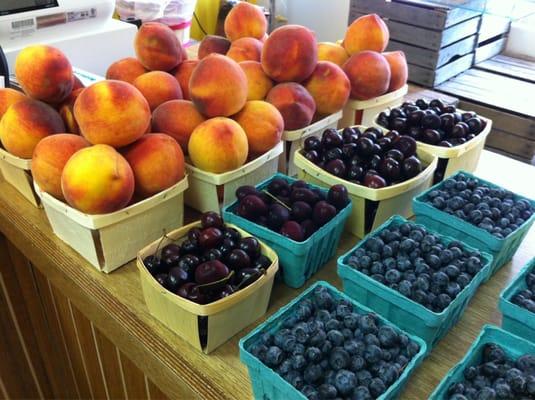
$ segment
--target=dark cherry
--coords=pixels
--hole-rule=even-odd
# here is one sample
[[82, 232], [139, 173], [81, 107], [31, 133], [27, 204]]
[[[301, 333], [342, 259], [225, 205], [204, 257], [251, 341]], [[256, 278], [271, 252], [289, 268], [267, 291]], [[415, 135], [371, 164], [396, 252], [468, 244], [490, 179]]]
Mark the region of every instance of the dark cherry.
[[225, 238], [221, 244], [215, 248], [221, 253], [223, 257], [227, 255], [235, 246], [233, 246], [234, 242], [232, 240]]
[[167, 278], [167, 274], [163, 273], [158, 273], [160, 274], [156, 274], [154, 277], [159, 284], [164, 287], [167, 287], [165, 286]]
[[376, 142], [378, 138], [376, 133], [371, 131], [366, 130], [361, 136], [361, 137], [365, 137], [370, 139], [371, 141], [375, 143]]
[[443, 140], [438, 143], [438, 146], [445, 147], [452, 147], [452, 143], [446, 140]]
[[308, 203], [301, 201], [297, 201], [292, 204], [291, 211], [291, 218], [296, 221], [300, 222], [306, 219], [310, 218], [310, 217], [312, 213], [312, 208]]
[[187, 282], [188, 278], [188, 273], [180, 268], [179, 267], [175, 267], [170, 269], [166, 279], [164, 286], [165, 287], [172, 292], [175, 292], [183, 283]]
[[379, 168], [379, 166], [382, 160], [382, 157], [377, 154], [374, 154], [370, 159], [368, 166], [371, 169], [378, 170]]
[[416, 157], [412, 156], [405, 159], [402, 164], [402, 171], [405, 177], [409, 179], [419, 174], [422, 170], [422, 164], [420, 160]]
[[379, 175], [368, 172], [365, 176], [364, 179], [364, 185], [371, 188], [376, 189], [386, 187], [387, 183], [385, 179]]
[[245, 186], [240, 186], [236, 191], [236, 196], [239, 201], [241, 201], [244, 197], [248, 195], [253, 194], [257, 195], [258, 193], [257, 189], [253, 186], [247, 185], [243, 185]]
[[145, 257], [143, 261], [143, 263], [146, 268], [151, 275], [154, 275], [160, 272], [161, 266], [160, 259], [153, 255], [148, 255], [150, 256]]
[[377, 118], [377, 123], [382, 126], [386, 128], [389, 126], [389, 117], [387, 113], [383, 111], [383, 112], [380, 113]]
[[450, 134], [451, 138], [463, 138], [469, 133], [469, 128], [467, 124], [463, 122], [458, 122], [460, 123], [455, 124]]
[[363, 166], [359, 165], [351, 166], [347, 173], [347, 179], [351, 181], [357, 181], [361, 179], [364, 175], [365, 170]]
[[306, 151], [310, 151], [314, 150], [318, 151], [321, 150], [321, 141], [318, 137], [314, 136], [310, 136], [304, 140], [304, 148]]
[[218, 213], [211, 211], [207, 212], [206, 212], [201, 215], [201, 224], [203, 228], [209, 228], [213, 227], [218, 228], [222, 228], [224, 227], [224, 223], [222, 218]]
[[295, 221], [288, 221], [281, 227], [280, 232], [280, 234], [291, 239], [295, 241], [300, 242], [304, 240], [304, 236], [303, 231], [299, 223]]
[[240, 235], [239, 231], [234, 228], [230, 227], [226, 227], [223, 233], [223, 237], [226, 239], [230, 239], [236, 242], [241, 238], [241, 233]]
[[305, 181], [301, 180], [295, 180], [290, 186], [290, 190], [294, 190], [300, 188], [309, 189], [309, 186]]
[[177, 265], [181, 257], [177, 254], [173, 253], [161, 258], [161, 262], [164, 268], [168, 269]]
[[236, 292], [235, 288], [232, 285], [228, 284], [221, 289], [217, 296], [218, 299], [222, 299], [227, 297], [231, 295]]
[[200, 260], [197, 256], [189, 254], [184, 256], [180, 259], [177, 266], [189, 273], [193, 273], [193, 270], [200, 264]]
[[399, 131], [397, 132], [403, 133], [405, 132], [408, 125], [407, 120], [406, 118], [399, 118], [399, 117], [390, 120], [389, 129]]
[[460, 112], [456, 111], [452, 112], [453, 116], [454, 114], [455, 119], [455, 123], [463, 122], [462, 121], [462, 114]]
[[235, 280], [234, 280], [239, 287], [241, 289], [253, 283], [257, 280], [263, 275], [263, 271], [261, 269], [253, 268], [247, 268], [240, 270], [236, 273]]
[[396, 181], [400, 178], [401, 174], [401, 166], [399, 162], [393, 158], [387, 157], [381, 163], [379, 167], [379, 171], [381, 175], [385, 177], [391, 181]]
[[222, 279], [226, 277], [230, 272], [228, 267], [219, 260], [210, 260], [212, 261], [207, 261], [197, 266], [195, 270], [195, 281], [199, 284], [206, 284], [214, 282]]
[[428, 108], [429, 106], [429, 104], [425, 99], [421, 98], [422, 99], [417, 99], [415, 103], [420, 109], [424, 110]]
[[172, 255], [180, 255], [180, 253], [181, 249], [179, 245], [174, 243], [170, 243], [162, 248], [161, 255], [162, 258]]
[[401, 162], [403, 161], [405, 157], [403, 153], [400, 150], [396, 149], [392, 149], [385, 153], [385, 157], [393, 158], [395, 160], [399, 162]]
[[323, 145], [324, 149], [328, 149], [336, 147], [341, 147], [343, 143], [343, 139], [341, 134], [340, 134], [336, 129], [333, 128], [325, 130], [322, 136], [321, 143]]
[[332, 160], [334, 160], [342, 158], [343, 154], [342, 148], [336, 147], [335, 148], [331, 148], [324, 152], [323, 155], [323, 160], [327, 163]]
[[349, 160], [350, 159], [356, 154], [357, 150], [357, 144], [355, 143], [345, 143], [342, 148], [342, 156], [345, 160]]
[[445, 131], [446, 133], [450, 133], [456, 123], [455, 115], [451, 113], [445, 113], [440, 116], [441, 122], [441, 129]]
[[300, 224], [303, 231], [304, 239], [305, 240], [309, 238], [317, 229], [315, 224], [314, 223], [311, 219], [307, 219]]
[[407, 100], [402, 103], [401, 107], [404, 108], [408, 106], [416, 106], [414, 101], [410, 100]]
[[362, 137], [357, 140], [357, 153], [361, 156], [366, 157], [372, 155], [374, 150], [373, 149], [373, 145], [374, 145], [373, 141], [368, 138]]
[[208, 296], [204, 293], [200, 291], [198, 286], [193, 286], [189, 291], [187, 299], [198, 304], [207, 304], [210, 300]]
[[251, 266], [251, 260], [248, 254], [244, 251], [240, 249], [233, 249], [227, 257], [227, 264], [231, 269], [238, 270], [243, 268], [247, 268]]
[[368, 160], [357, 155], [352, 158], [351, 159], [347, 165], [350, 169], [351, 168], [355, 166], [362, 166], [366, 165], [367, 161]]
[[194, 254], [198, 253], [199, 249], [198, 243], [195, 243], [189, 239], [187, 239], [181, 243], [181, 254], [185, 255], [190, 254]]
[[325, 192], [318, 188], [313, 188], [312, 191], [316, 196], [317, 200], [318, 201], [322, 200], [326, 200], [327, 197]]
[[458, 144], [462, 144], [466, 143], [467, 139], [465, 138], [458, 138], [457, 140]]
[[424, 142], [432, 145], [438, 144], [441, 140], [441, 136], [437, 129], [425, 129], [422, 134], [422, 138]]
[[269, 209], [267, 220], [267, 225], [270, 229], [275, 230], [279, 230], [282, 225], [290, 218], [290, 213], [288, 209], [282, 205], [278, 203], [273, 203]]
[[272, 263], [272, 262], [268, 257], [264, 255], [260, 255], [254, 263], [253, 266], [253, 268], [264, 269], [266, 269], [270, 267]]
[[402, 109], [398, 108], [392, 108], [390, 111], [390, 118], [406, 118], [406, 114], [404, 113]]
[[305, 188], [298, 188], [294, 190], [293, 190], [290, 195], [290, 200], [292, 203], [298, 201], [302, 201], [306, 202], [311, 205], [315, 203], [317, 197], [314, 192], [309, 189]]
[[392, 142], [392, 140], [388, 137], [383, 137], [377, 140], [377, 144], [381, 147], [381, 151], [384, 152], [385, 152], [390, 149]]
[[345, 186], [340, 184], [336, 184], [331, 187], [328, 192], [327, 197], [327, 201], [331, 204], [336, 207], [337, 211], [342, 209], [349, 204], [349, 200], [348, 191]]
[[445, 105], [443, 101], [439, 99], [434, 99], [430, 101], [429, 104], [430, 107], [435, 107], [439, 109], [441, 111], [444, 109]]
[[320, 201], [316, 203], [313, 209], [313, 215], [312, 219], [314, 223], [318, 226], [323, 226], [333, 218], [334, 218], [337, 212], [334, 206], [325, 201]]
[[289, 192], [290, 190], [290, 186], [287, 181], [281, 178], [273, 178], [275, 179], [271, 180], [267, 187], [268, 192], [276, 196], [280, 194], [285, 191]]
[[436, 107], [429, 107], [430, 108], [428, 110], [432, 111], [437, 115], [438, 115], [442, 114], [442, 110], [440, 108]]
[[223, 256], [223, 254], [221, 250], [217, 248], [214, 248], [210, 249], [206, 252], [203, 255], [206, 260], [220, 260]]
[[474, 134], [470, 134], [466, 136], [466, 140], [468, 141], [471, 140], [477, 136]]
[[338, 177], [344, 177], [344, 176], [346, 172], [346, 168], [345, 164], [342, 160], [338, 159], [336, 159], [329, 161], [325, 166], [325, 170], [333, 175], [337, 176]]
[[197, 245], [198, 243], [201, 231], [201, 228], [195, 227], [193, 228], [191, 228], [188, 232], [188, 239], [193, 243]]
[[367, 133], [371, 133], [374, 134], [376, 138], [380, 138], [383, 136], [383, 132], [382, 129], [375, 127], [371, 126], [373, 127], [369, 127], [363, 132]]
[[453, 105], [447, 105], [443, 107], [442, 112], [445, 113], [452, 113], [452, 114], [457, 112], [456, 107]]
[[471, 111], [467, 111], [467, 112], [462, 113], [462, 122], [466, 122], [470, 119], [478, 116], [477, 115], [475, 112]]
[[404, 113], [405, 112], [408, 116], [408, 114], [417, 110], [419, 110], [419, 109], [416, 105], [412, 104], [413, 105], [409, 105], [403, 106]]
[[405, 157], [409, 157], [415, 154], [416, 152], [416, 148], [417, 144], [415, 139], [409, 136], [404, 135], [404, 136], [399, 137], [401, 138], [395, 142], [393, 146], [396, 149], [402, 152], [404, 156]]
[[392, 143], [395, 143], [401, 136], [401, 135], [398, 131], [392, 130], [391, 130], [383, 137], [385, 137], [390, 139]]
[[351, 127], [345, 127], [342, 132], [342, 136], [344, 143], [351, 143], [352, 139], [352, 136], [356, 134], [355, 130]]
[[417, 111], [412, 111], [407, 117], [407, 122], [409, 126], [420, 126], [421, 124], [422, 119], [425, 114], [426, 113], [422, 110], [415, 110]]
[[256, 238], [252, 237], [245, 237], [239, 242], [238, 247], [246, 252], [253, 261], [257, 259], [260, 255], [261, 253], [261, 249], [259, 241]]
[[432, 129], [437, 129], [441, 127], [441, 119], [436, 113], [429, 111], [422, 117], [421, 124], [422, 128], [427, 129], [427, 128]]
[[421, 128], [418, 126], [410, 126], [408, 129], [406, 134], [416, 140], [420, 139], [422, 135], [422, 128]]
[[466, 123], [468, 125], [469, 129], [469, 133], [473, 134], [477, 134], [481, 132], [483, 130], [483, 126], [482, 121], [479, 117], [474, 117], [467, 120]]
[[221, 230], [217, 228], [213, 227], [208, 227], [210, 228], [203, 229], [199, 237], [199, 246], [203, 249], [207, 250], [215, 247], [219, 245], [223, 240], [223, 234]]
[[247, 195], [240, 203], [241, 208], [242, 206], [242, 210], [245, 214], [244, 216], [249, 219], [255, 219], [262, 215], [266, 215], [268, 211], [268, 207], [264, 201], [258, 196], [254, 195]]
[[380, 145], [376, 143], [374, 143], [372, 149], [372, 154], [382, 155], [382, 149]]
[[312, 151], [308, 151], [304, 154], [305, 158], [315, 164], [319, 162], [320, 161], [320, 157], [317, 151], [315, 150], [310, 150]]
[[196, 287], [196, 284], [192, 282], [186, 282], [188, 283], [184, 283], [174, 292], [179, 296], [184, 298], [188, 298], [190, 292], [193, 287]]

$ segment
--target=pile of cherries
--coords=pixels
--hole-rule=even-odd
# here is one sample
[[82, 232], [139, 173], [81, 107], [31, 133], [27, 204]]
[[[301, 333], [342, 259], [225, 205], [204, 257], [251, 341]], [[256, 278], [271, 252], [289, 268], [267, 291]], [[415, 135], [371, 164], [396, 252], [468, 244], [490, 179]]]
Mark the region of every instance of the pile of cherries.
[[307, 239], [322, 226], [332, 220], [337, 214], [341, 210], [349, 204], [348, 190], [342, 185], [333, 185], [326, 194], [319, 189], [310, 187], [307, 183], [301, 180], [297, 180], [291, 183], [282, 178], [273, 178], [263, 190], [259, 190], [252, 186], [242, 186], [237, 189], [238, 206], [233, 211], [238, 215], [281, 234], [297, 242], [301, 242]]
[[147, 256], [143, 261], [146, 268], [164, 288], [182, 297], [199, 304], [207, 304], [226, 297], [251, 284], [262, 276], [272, 263], [270, 259], [261, 253], [261, 247], [259, 241], [253, 237], [244, 237], [235, 229], [225, 225], [220, 215], [214, 212], [206, 212], [201, 217], [201, 226], [190, 229], [185, 240], [168, 244], [157, 250], [155, 254]]
[[403, 135], [407, 135], [418, 141], [437, 146], [450, 147], [461, 145], [472, 139], [482, 132], [486, 126], [486, 121], [478, 116], [475, 112], [459, 112], [455, 106], [446, 104], [438, 98], [428, 102], [424, 99], [419, 99], [415, 102], [410, 101], [404, 102], [399, 108], [393, 108], [388, 112], [381, 112], [378, 116], [376, 122], [381, 126], [398, 132]]
[[347, 181], [372, 188], [381, 188], [413, 178], [421, 172], [423, 168], [422, 163], [416, 154], [416, 140], [409, 136], [405, 136], [394, 130], [384, 133], [380, 128], [370, 127], [363, 131], [356, 127], [348, 127], [343, 129], [341, 134], [335, 129], [328, 129], [323, 132], [321, 139], [313, 136], [306, 138], [304, 144], [304, 157], [331, 174]]

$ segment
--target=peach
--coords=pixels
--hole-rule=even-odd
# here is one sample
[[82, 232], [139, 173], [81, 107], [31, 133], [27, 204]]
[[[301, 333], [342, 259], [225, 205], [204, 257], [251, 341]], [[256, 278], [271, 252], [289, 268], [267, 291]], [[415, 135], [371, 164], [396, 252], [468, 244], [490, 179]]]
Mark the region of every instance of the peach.
[[190, 100], [189, 89], [189, 82], [192, 73], [194, 69], [195, 69], [199, 62], [198, 60], [186, 60], [180, 64], [176, 70], [174, 75], [180, 86], [181, 87], [183, 99]]
[[191, 161], [195, 167], [205, 171], [218, 174], [233, 170], [243, 165], [247, 159], [248, 153], [248, 142], [246, 134], [243, 129], [238, 123], [231, 119], [223, 117], [217, 117], [208, 120], [200, 124], [193, 132], [190, 138], [188, 146], [188, 150]]
[[263, 71], [261, 63], [256, 61], [244, 61], [239, 63], [247, 78], [248, 93], [247, 100], [263, 100], [269, 91], [273, 86], [273, 82]]
[[72, 91], [74, 91], [81, 88], [85, 88], [85, 86], [79, 78], [75, 75], [73, 75], [73, 84]]
[[299, 82], [303, 81], [310, 76], [316, 65], [318, 58], [317, 42], [314, 33], [305, 27], [297, 25], [286, 25], [274, 30], [264, 44], [261, 57], [262, 66], [266, 74], [274, 80], [278, 82], [289, 82], [287, 81]]
[[243, 71], [236, 62], [225, 56], [217, 54], [212, 54], [200, 61], [198, 65], [193, 72], [189, 84], [190, 96], [193, 102], [200, 112], [206, 116], [210, 117], [221, 116], [229, 116], [234, 114], [241, 110], [245, 103], [247, 98], [247, 77]]
[[180, 42], [171, 28], [164, 24], [156, 22], [146, 22], [141, 26], [136, 35], [134, 45], [137, 57], [143, 66], [150, 70], [170, 71], [183, 61], [183, 50]]
[[345, 105], [349, 97], [351, 86], [348, 78], [342, 69], [337, 65], [328, 61], [319, 61], [314, 71], [307, 81], [303, 83], [304, 86], [312, 96], [316, 104], [316, 112], [321, 115], [332, 114], [342, 109]]
[[226, 55], [231, 58], [238, 63], [242, 61], [260, 61], [263, 44], [259, 40], [248, 37], [238, 39], [232, 43], [229, 50]]
[[104, 214], [120, 210], [128, 204], [133, 196], [135, 183], [133, 171], [126, 159], [111, 146], [104, 144], [98, 144], [79, 150], [73, 154], [64, 166], [61, 178], [61, 184], [63, 195], [69, 205], [87, 214]]
[[383, 52], [387, 46], [389, 39], [389, 31], [387, 26], [383, 20], [376, 14], [368, 14], [360, 17], [353, 21], [346, 31], [346, 33], [343, 41], [343, 45], [349, 55], [352, 55], [364, 50], [369, 50], [379, 52]]
[[33, 178], [39, 186], [41, 190], [61, 200], [64, 200], [61, 185], [61, 177], [64, 166], [73, 154], [83, 148], [90, 146], [89, 142], [80, 136], [72, 134], [56, 134], [43, 138], [34, 149], [31, 166], [32, 174]]
[[121, 151], [123, 155], [129, 163], [133, 171], [135, 180], [135, 193], [143, 197], [148, 197], [160, 192], [172, 186], [185, 177], [185, 164], [183, 152], [180, 147], [174, 139], [166, 134], [155, 133], [145, 135], [125, 148]]
[[67, 132], [75, 134], [79, 134], [80, 132], [78, 124], [74, 116], [74, 104], [77, 98], [84, 89], [83, 87], [72, 91], [68, 98], [61, 104], [58, 110], [63, 120], [66, 127]]
[[116, 147], [128, 145], [138, 139], [149, 129], [151, 116], [149, 104], [140, 91], [129, 83], [113, 80], [98, 82], [84, 89], [77, 99], [74, 106], [74, 115], [79, 125], [81, 133], [91, 144], [106, 144]]
[[213, 35], [206, 35], [202, 40], [199, 45], [198, 52], [198, 59], [200, 60], [204, 58], [210, 54], [215, 53], [225, 55], [228, 51], [232, 43], [226, 38], [221, 36]]
[[372, 51], [362, 51], [351, 56], [344, 65], [343, 69], [348, 77], [351, 84], [351, 98], [359, 100], [367, 100], [384, 94], [388, 89], [390, 81], [391, 73], [389, 64], [385, 57], [379, 53]]
[[31, 159], [35, 147], [41, 139], [52, 134], [65, 132], [65, 127], [61, 117], [56, 110], [47, 104], [33, 99], [26, 99], [13, 104], [5, 113], [0, 122], [0, 140], [7, 151], [20, 158]]
[[173, 100], [162, 104], [153, 111], [152, 118], [152, 126], [154, 131], [164, 133], [174, 138], [181, 147], [186, 155], [188, 151], [188, 143], [193, 130], [199, 125], [207, 119], [197, 110], [191, 101], [181, 100]]
[[294, 130], [304, 128], [310, 124], [314, 115], [316, 108], [315, 101], [309, 92], [301, 85], [297, 83], [290, 82], [276, 85], [271, 89], [265, 100], [277, 108], [283, 117], [285, 130]]
[[341, 46], [335, 43], [327, 42], [319, 42], [318, 45], [318, 61], [329, 61], [334, 63], [341, 67], [342, 67], [349, 57], [345, 49]]
[[10, 88], [0, 88], [0, 120], [4, 114], [10, 106], [18, 102], [28, 99], [28, 97], [21, 92]]
[[147, 72], [147, 69], [142, 65], [140, 61], [135, 58], [131, 57], [127, 57], [117, 61], [111, 64], [108, 68], [106, 72], [106, 79], [111, 80], [119, 80], [131, 83], [138, 77], [143, 74]]
[[390, 83], [388, 88], [388, 92], [394, 91], [399, 89], [404, 86], [407, 82], [408, 76], [408, 67], [405, 55], [403, 51], [384, 52], [383, 55], [386, 59], [390, 66], [391, 74]]
[[58, 49], [51, 46], [43, 45], [35, 45], [27, 47], [20, 51], [16, 59], [15, 66], [15, 74], [18, 82], [26, 94], [35, 99], [56, 104], [61, 102], [71, 93], [73, 86], [73, 76], [72, 67], [66, 56]]
[[174, 76], [166, 72], [160, 71], [151, 71], [140, 76], [134, 81], [133, 85], [141, 92], [148, 102], [151, 111], [163, 103], [170, 100], [182, 99], [182, 91], [180, 85]]
[[261, 154], [270, 150], [281, 141], [282, 133], [284, 129], [284, 123], [281, 113], [272, 105], [264, 101], [248, 101], [241, 111], [233, 117], [240, 125], [244, 130], [247, 136], [250, 153]]
[[224, 22], [224, 30], [225, 34], [230, 41], [234, 41], [244, 37], [250, 37], [258, 39], [262, 39], [267, 31], [267, 20], [260, 8], [246, 2], [240, 2], [230, 10]]

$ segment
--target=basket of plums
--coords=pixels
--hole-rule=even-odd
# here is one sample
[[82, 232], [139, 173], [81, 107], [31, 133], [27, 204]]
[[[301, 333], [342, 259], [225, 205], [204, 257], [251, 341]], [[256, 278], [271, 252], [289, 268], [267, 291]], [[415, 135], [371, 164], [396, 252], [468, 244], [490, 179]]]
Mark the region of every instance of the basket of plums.
[[535, 343], [523, 339], [510, 333], [491, 325], [485, 325], [463, 359], [450, 370], [431, 395], [429, 400], [467, 400], [476, 399], [488, 400], [492, 399], [531, 400], [535, 399]]
[[413, 199], [413, 207], [416, 217], [416, 221], [452, 237], [459, 238], [469, 245], [493, 255], [493, 263], [489, 277], [510, 260], [527, 234], [535, 219], [535, 201], [522, 197], [462, 170]]
[[456, 324], [479, 286], [489, 274], [492, 257], [461, 242], [435, 232], [397, 216], [393, 216], [383, 225], [369, 235], [354, 248], [338, 259], [338, 273], [343, 283], [345, 293], [366, 306], [371, 307], [375, 311], [403, 329], [425, 340], [429, 352], [443, 336]]
[[502, 328], [531, 341], [535, 340], [535, 258], [533, 258], [502, 293], [500, 296], [499, 307], [503, 315], [502, 322]]
[[384, 400], [397, 398], [411, 375], [422, 361], [426, 352], [426, 343], [420, 338], [406, 333], [390, 322], [374, 313], [368, 308], [351, 299], [327, 283], [321, 281], [314, 284], [295, 299], [272, 316], [264, 323], [240, 340], [240, 359], [248, 366], [255, 399], [281, 399], [294, 400], [315, 399], [360, 399], [364, 400], [379, 399]]
[[260, 239], [273, 249], [279, 257], [283, 279], [286, 285], [295, 288], [300, 287], [330, 259], [334, 256], [346, 221], [351, 212], [352, 205], [349, 199], [347, 189], [342, 185], [334, 185], [329, 190], [312, 185], [300, 180], [294, 179], [282, 174], [277, 174], [256, 186], [243, 186], [237, 189], [236, 194], [237, 200], [222, 210], [225, 221], [233, 223]]
[[438, 99], [428, 101], [424, 99], [419, 99], [414, 102], [406, 101], [401, 106], [379, 113], [376, 119], [376, 124], [386, 129], [395, 130], [401, 134], [410, 136], [417, 140], [418, 147], [440, 158], [435, 175], [435, 182], [438, 182], [451, 175], [460, 169], [473, 172], [477, 166], [486, 138], [491, 130], [492, 121], [481, 116], [472, 111], [463, 111]]
[[188, 342], [198, 349], [208, 353], [224, 343], [239, 331], [265, 314], [267, 309], [275, 275], [278, 269], [278, 258], [275, 252], [252, 236], [234, 225], [224, 223], [222, 217], [214, 212], [203, 213], [200, 220], [171, 232], [140, 251], [137, 258], [137, 266], [139, 270], [144, 298], [150, 313]]
[[347, 127], [342, 130], [326, 129], [321, 138], [311, 137], [306, 139], [302, 149], [295, 153], [295, 162], [299, 169], [298, 176], [308, 182], [328, 187], [339, 183], [346, 186], [353, 205], [353, 209], [347, 226], [354, 235], [361, 237], [382, 223], [393, 214], [412, 216], [411, 201], [413, 197], [431, 186], [434, 172], [437, 162], [436, 157], [417, 149], [416, 141], [408, 136], [403, 136], [395, 131], [385, 131], [376, 127]]

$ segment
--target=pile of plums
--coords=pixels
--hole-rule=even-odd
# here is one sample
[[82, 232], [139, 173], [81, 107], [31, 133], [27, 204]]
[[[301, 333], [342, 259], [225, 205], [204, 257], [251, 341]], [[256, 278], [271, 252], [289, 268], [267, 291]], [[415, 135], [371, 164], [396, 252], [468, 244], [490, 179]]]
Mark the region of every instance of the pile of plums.
[[168, 244], [159, 249], [155, 254], [147, 256], [143, 261], [146, 268], [164, 288], [182, 297], [199, 304], [206, 304], [226, 297], [251, 284], [263, 275], [271, 264], [271, 260], [261, 253], [261, 247], [259, 241], [253, 237], [244, 237], [235, 229], [225, 225], [220, 215], [214, 212], [206, 212], [201, 217], [201, 226], [190, 229], [185, 240]]
[[453, 215], [482, 229], [501, 239], [505, 238], [522, 226], [533, 214], [535, 210], [531, 203], [526, 199], [521, 198], [513, 193], [502, 188], [494, 188], [479, 180], [462, 174], [457, 174], [444, 181], [437, 189], [430, 191], [424, 199], [434, 207], [449, 214]]
[[458, 146], [472, 139], [482, 132], [486, 126], [486, 121], [471, 111], [460, 113], [455, 106], [446, 104], [438, 98], [428, 102], [424, 99], [419, 99], [415, 102], [409, 101], [405, 102], [399, 107], [393, 108], [388, 112], [381, 112], [377, 118], [377, 123], [381, 126], [398, 132], [403, 135], [407, 135], [417, 140], [428, 144], [446, 147]]
[[261, 191], [252, 186], [242, 186], [237, 189], [236, 194], [238, 201], [238, 205], [233, 211], [238, 215], [281, 234], [297, 242], [301, 242], [307, 239], [322, 226], [332, 220], [338, 212], [350, 203], [347, 190], [344, 185], [334, 185], [329, 189], [327, 194], [320, 190], [309, 186], [306, 182], [299, 180], [290, 183], [285, 179], [276, 177]]
[[424, 167], [416, 154], [416, 142], [412, 137], [400, 135], [397, 131], [393, 130], [385, 133], [379, 128], [371, 127], [363, 131], [356, 127], [347, 127], [340, 133], [335, 129], [328, 129], [323, 132], [321, 139], [313, 136], [306, 138], [304, 144], [304, 157], [331, 174], [347, 181], [372, 188], [382, 188], [412, 178], [420, 173]]
[[524, 289], [515, 294], [512, 299], [512, 302], [524, 308], [533, 313], [535, 313], [535, 270], [532, 269], [525, 277], [526, 289]]
[[535, 399], [535, 354], [525, 354], [514, 360], [507, 356], [503, 348], [495, 343], [485, 343], [482, 350], [481, 361], [476, 365], [469, 366], [463, 370], [464, 381], [451, 384], [447, 392], [446, 400], [478, 400], [505, 399], [526, 400]]
[[442, 312], [472, 280], [485, 264], [479, 251], [469, 251], [461, 242], [453, 241], [448, 244], [444, 243], [438, 235], [428, 231], [424, 226], [408, 222], [398, 225], [391, 225], [366, 239], [361, 247], [357, 248], [347, 260], [347, 264], [406, 297], [420, 304], [434, 312]]
[[272, 369], [309, 399], [347, 399], [368, 400], [378, 398], [396, 382], [412, 358], [417, 355], [420, 349], [418, 344], [403, 333], [388, 325], [383, 325], [374, 313], [358, 314], [350, 301], [336, 297], [326, 287], [317, 286], [312, 293], [297, 304], [294, 312], [285, 319], [278, 330], [261, 334], [248, 350], [268, 367]]

